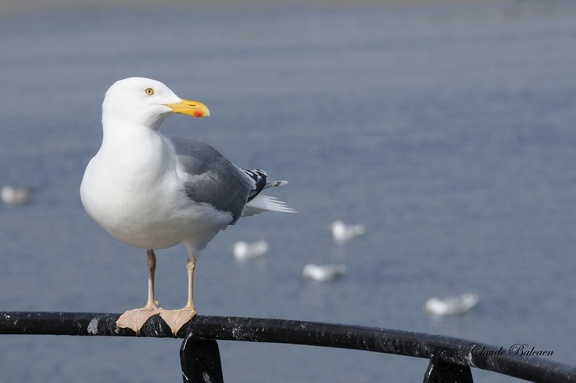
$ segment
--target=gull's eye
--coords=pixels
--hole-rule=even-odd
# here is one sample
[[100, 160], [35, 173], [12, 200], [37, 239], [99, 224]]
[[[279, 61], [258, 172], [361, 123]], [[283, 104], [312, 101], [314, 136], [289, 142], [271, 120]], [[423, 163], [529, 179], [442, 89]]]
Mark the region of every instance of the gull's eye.
[[146, 88], [144, 91], [146, 95], [150, 96], [154, 94], [154, 89], [152, 88]]

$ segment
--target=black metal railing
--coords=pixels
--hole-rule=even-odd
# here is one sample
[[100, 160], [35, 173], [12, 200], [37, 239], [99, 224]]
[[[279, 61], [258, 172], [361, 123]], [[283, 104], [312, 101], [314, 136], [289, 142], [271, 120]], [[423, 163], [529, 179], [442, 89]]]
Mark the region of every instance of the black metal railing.
[[[558, 363], [542, 357], [530, 355], [513, 355], [499, 347], [469, 340], [430, 334], [386, 329], [312, 322], [272, 319], [211, 316], [198, 315], [177, 333], [176, 338], [184, 338], [180, 352], [182, 371], [184, 382], [223, 382], [219, 350], [217, 340], [278, 343], [340, 348], [409, 356], [429, 359], [430, 363], [424, 375], [424, 382], [473, 382], [471, 367], [478, 368], [530, 381], [555, 383], [576, 382], [576, 367]], [[16, 312], [2, 312], [0, 316], [0, 334], [63, 335], [90, 336], [109, 336], [174, 337], [170, 329], [159, 316], [151, 317], [137, 335], [133, 330], [117, 328], [116, 321], [120, 314], [100, 313]]]

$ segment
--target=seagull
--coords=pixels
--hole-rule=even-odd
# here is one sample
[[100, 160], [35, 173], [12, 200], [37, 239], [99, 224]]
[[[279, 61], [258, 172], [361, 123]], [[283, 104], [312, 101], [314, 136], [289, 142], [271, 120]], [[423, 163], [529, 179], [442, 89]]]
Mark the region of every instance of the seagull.
[[441, 299], [436, 297], [431, 298], [424, 304], [424, 311], [428, 314], [438, 316], [462, 314], [473, 308], [479, 302], [479, 294], [475, 292], [468, 292], [462, 294]]
[[269, 245], [265, 240], [260, 240], [253, 243], [249, 243], [245, 241], [238, 241], [234, 243], [233, 248], [233, 254], [236, 260], [242, 261], [253, 258], [259, 257], [265, 254], [269, 249]]
[[[100, 149], [87, 165], [80, 188], [80, 196], [86, 212], [104, 229], [114, 237], [129, 245], [146, 250], [148, 271], [148, 298], [145, 307], [126, 311], [117, 321], [118, 327], [131, 329], [138, 333], [148, 318], [157, 314], [169, 325], [174, 334], [196, 314], [193, 298], [194, 271], [201, 252], [218, 232], [237, 222], [240, 217], [254, 215], [265, 211], [296, 212], [283, 202], [259, 193], [264, 189], [286, 185], [287, 181], [267, 181], [267, 173], [260, 169], [248, 170], [237, 167], [209, 144], [190, 138], [165, 136], [160, 133], [160, 125], [169, 114], [177, 113], [198, 117], [210, 116], [209, 109], [202, 103], [180, 98], [161, 82], [146, 78], [134, 77], [117, 81], [107, 90], [102, 106], [103, 141]], [[188, 299], [184, 308], [177, 310], [162, 309], [154, 294], [156, 258], [155, 250], [172, 247], [182, 242], [187, 251]]]
[[304, 278], [316, 281], [328, 281], [333, 280], [345, 274], [347, 269], [345, 265], [339, 264], [331, 264], [321, 265], [311, 264], [307, 264], [303, 270], [303, 274]]
[[358, 224], [354, 225], [346, 225], [343, 221], [337, 220], [331, 224], [331, 229], [334, 240], [336, 244], [341, 245], [355, 237], [365, 234], [367, 228], [363, 225]]
[[0, 197], [2, 201], [6, 204], [23, 204], [28, 202], [32, 195], [35, 191], [35, 189], [31, 187], [27, 187], [17, 188], [11, 185], [3, 186], [0, 192]]

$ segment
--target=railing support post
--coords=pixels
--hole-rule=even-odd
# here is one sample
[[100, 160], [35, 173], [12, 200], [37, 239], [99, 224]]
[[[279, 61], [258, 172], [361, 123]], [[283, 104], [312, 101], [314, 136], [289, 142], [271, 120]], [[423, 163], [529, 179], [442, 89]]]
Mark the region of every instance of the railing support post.
[[183, 380], [184, 383], [223, 383], [223, 378], [220, 355], [218, 345], [215, 340], [195, 339], [191, 331], [189, 329], [180, 350], [181, 365]]
[[423, 380], [424, 383], [439, 383], [450, 382], [469, 383], [473, 383], [473, 380], [470, 368], [467, 366], [446, 362], [437, 357], [433, 356], [431, 359]]

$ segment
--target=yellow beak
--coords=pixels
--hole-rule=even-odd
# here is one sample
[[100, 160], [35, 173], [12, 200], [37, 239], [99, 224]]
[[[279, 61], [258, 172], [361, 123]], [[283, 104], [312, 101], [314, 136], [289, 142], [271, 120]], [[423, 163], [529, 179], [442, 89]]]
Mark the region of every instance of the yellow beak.
[[173, 113], [179, 113], [193, 116], [198, 118], [201, 117], [206, 117], [210, 116], [209, 108], [203, 104], [201, 102], [183, 99], [179, 103], [171, 104], [165, 104], [165, 106], [169, 107]]

